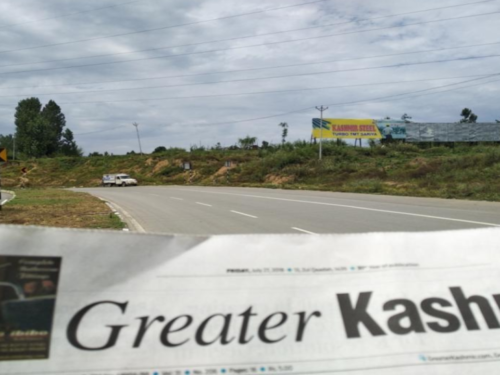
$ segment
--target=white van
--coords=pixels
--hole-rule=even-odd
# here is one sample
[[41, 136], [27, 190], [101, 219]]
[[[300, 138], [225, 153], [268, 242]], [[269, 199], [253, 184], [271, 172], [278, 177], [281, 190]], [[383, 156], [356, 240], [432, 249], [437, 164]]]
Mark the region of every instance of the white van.
[[120, 187], [132, 186], [136, 186], [138, 185], [138, 181], [137, 180], [130, 177], [129, 175], [125, 174], [107, 174], [109, 175], [104, 175], [102, 179], [102, 186], [107, 187], [105, 186], [111, 187], [115, 186]]

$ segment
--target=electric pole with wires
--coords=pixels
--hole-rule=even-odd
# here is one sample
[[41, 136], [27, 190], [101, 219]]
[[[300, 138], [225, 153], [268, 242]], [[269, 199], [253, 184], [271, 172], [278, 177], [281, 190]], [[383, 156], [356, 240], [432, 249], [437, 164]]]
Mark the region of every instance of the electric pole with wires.
[[135, 123], [133, 123], [133, 126], [136, 128], [138, 141], [140, 150], [140, 154], [142, 155], [143, 154], [142, 149], [140, 137], [139, 130], [139, 124]]
[[322, 160], [322, 156], [323, 152], [322, 148], [323, 130], [323, 114], [327, 109], [328, 111], [329, 107], [324, 107], [323, 105], [315, 108], [321, 112], [320, 123], [320, 139], [319, 156], [319, 160]]

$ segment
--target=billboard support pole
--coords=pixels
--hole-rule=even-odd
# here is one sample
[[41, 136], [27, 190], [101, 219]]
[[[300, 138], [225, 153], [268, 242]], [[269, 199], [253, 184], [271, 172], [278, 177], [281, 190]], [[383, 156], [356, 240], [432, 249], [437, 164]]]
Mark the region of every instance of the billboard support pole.
[[322, 149], [323, 131], [323, 112], [329, 109], [329, 107], [328, 107], [320, 106], [322, 107], [317, 107], [315, 108], [321, 112], [320, 129], [320, 138], [319, 157], [320, 162], [322, 159], [323, 150]]

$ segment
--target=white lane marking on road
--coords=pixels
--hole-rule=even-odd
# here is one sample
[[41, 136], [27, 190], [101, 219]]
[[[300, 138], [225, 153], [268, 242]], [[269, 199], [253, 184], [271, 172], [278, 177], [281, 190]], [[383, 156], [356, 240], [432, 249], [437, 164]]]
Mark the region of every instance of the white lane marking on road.
[[440, 220], [457, 222], [487, 226], [496, 227], [500, 227], [500, 224], [489, 223], [458, 219], [442, 217], [427, 215], [403, 212], [386, 210], [363, 207], [329, 203], [310, 201], [296, 200], [283, 198], [279, 198], [260, 196], [240, 194], [230, 193], [210, 192], [197, 190], [175, 189], [184, 192], [189, 191], [201, 193], [213, 194], [228, 195], [262, 199], [282, 201], [289, 202], [310, 204], [353, 209], [368, 211], [385, 213], [417, 217], [433, 219]]
[[161, 195], [153, 194], [149, 194], [150, 196], [163, 197]]
[[199, 202], [197, 202], [195, 203], [202, 206], [211, 207], [213, 206], [211, 205]]
[[296, 227], [292, 227], [291, 229], [301, 232], [312, 235], [317, 235], [317, 233], [312, 232], [302, 229]]
[[258, 219], [258, 217], [251, 215], [236, 211], [230, 211], [233, 213], [248, 217], [256, 219]]
[[173, 197], [169, 197], [173, 200], [183, 201], [184, 199]]
[[132, 226], [133, 231], [141, 233], [146, 233], [146, 231], [131, 215], [120, 206], [117, 204], [113, 202], [109, 201], [105, 201], [110, 204], [113, 211], [120, 213], [121, 213], [121, 215], [125, 217], [127, 222]]

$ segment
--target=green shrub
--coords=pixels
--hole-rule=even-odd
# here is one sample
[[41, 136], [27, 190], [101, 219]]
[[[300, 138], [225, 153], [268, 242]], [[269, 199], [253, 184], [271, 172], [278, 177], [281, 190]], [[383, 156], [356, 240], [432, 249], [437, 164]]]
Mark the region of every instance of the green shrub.
[[384, 186], [380, 180], [370, 179], [363, 179], [359, 180], [353, 181], [345, 185], [349, 191], [360, 193], [380, 193], [384, 191]]
[[161, 170], [159, 173], [159, 175], [166, 177], [170, 177], [171, 176], [180, 174], [184, 172], [184, 170], [181, 166], [169, 165]]

